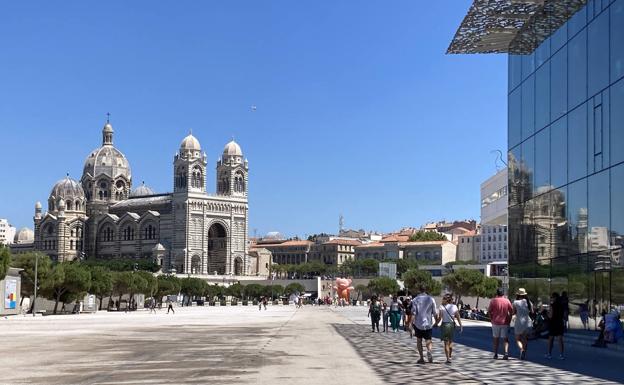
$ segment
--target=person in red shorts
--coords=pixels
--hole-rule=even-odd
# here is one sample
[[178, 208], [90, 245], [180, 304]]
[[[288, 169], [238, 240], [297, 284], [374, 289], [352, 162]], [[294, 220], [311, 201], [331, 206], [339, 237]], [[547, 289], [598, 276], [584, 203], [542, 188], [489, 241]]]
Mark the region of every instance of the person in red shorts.
[[511, 302], [507, 298], [503, 296], [503, 291], [500, 287], [497, 291], [497, 295], [496, 298], [492, 299], [489, 305], [488, 310], [492, 326], [493, 338], [493, 346], [494, 354], [493, 359], [498, 359], [498, 354], [499, 340], [503, 338], [504, 348], [504, 354], [503, 359], [507, 361], [509, 348], [508, 331], [512, 317], [513, 309]]

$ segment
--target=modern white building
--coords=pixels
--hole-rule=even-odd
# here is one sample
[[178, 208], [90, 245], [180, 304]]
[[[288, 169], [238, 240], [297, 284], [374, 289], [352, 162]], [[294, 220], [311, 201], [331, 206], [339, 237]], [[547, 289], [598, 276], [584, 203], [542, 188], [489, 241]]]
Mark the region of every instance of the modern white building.
[[508, 213], [508, 191], [507, 187], [508, 181], [508, 177], [507, 168], [505, 168], [483, 182], [480, 187], [481, 205], [481, 225], [507, 225]]
[[8, 219], [0, 219], [0, 244], [8, 245], [13, 243], [16, 231], [16, 228], [9, 224]]
[[494, 261], [507, 261], [508, 257], [508, 240], [507, 225], [483, 225], [481, 229], [480, 251], [479, 255], [481, 263], [488, 263]]

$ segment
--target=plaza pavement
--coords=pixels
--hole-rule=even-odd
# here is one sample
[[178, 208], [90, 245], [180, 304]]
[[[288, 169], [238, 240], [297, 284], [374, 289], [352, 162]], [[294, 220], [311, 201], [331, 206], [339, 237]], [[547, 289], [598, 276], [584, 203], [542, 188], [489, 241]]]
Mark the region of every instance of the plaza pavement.
[[416, 365], [415, 341], [406, 333], [374, 334], [370, 332], [365, 308], [348, 308], [269, 306], [268, 311], [258, 311], [257, 307], [208, 307], [176, 308], [176, 314], [168, 314], [162, 309], [155, 315], [145, 311], [129, 313], [106, 313], [37, 317], [11, 317], [0, 320], [2, 335], [0, 366], [6, 369], [0, 375], [1, 384], [221, 384], [240, 383], [263, 384], [380, 384], [433, 383], [439, 384], [504, 383], [578, 383], [591, 384], [607, 382], [597, 377], [575, 373], [574, 369], [581, 363], [571, 361], [546, 363], [560, 366], [554, 369], [537, 362], [491, 360], [491, 353], [472, 340], [481, 341], [484, 331], [481, 323], [470, 323], [461, 339], [470, 346], [457, 345], [453, 366], [444, 365], [441, 342], [434, 338], [434, 364]]

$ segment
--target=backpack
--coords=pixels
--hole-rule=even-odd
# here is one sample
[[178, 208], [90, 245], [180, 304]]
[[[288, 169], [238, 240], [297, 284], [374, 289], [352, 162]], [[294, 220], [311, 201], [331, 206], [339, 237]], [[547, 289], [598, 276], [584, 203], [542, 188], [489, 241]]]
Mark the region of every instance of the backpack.
[[375, 303], [371, 305], [371, 313], [372, 315], [379, 316], [381, 313], [381, 308], [379, 304], [380, 303]]

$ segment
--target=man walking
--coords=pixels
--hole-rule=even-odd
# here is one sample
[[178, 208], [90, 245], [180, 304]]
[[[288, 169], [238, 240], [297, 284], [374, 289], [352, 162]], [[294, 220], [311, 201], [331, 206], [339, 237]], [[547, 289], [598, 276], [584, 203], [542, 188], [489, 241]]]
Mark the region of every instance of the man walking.
[[419, 295], [414, 298], [411, 303], [411, 309], [414, 331], [417, 341], [417, 347], [420, 358], [417, 362], [419, 364], [424, 364], [422, 340], [425, 340], [427, 352], [427, 358], [429, 363], [433, 362], [432, 352], [432, 328], [434, 324], [433, 319], [435, 317], [436, 324], [438, 320], [437, 307], [434, 299], [426, 293], [426, 289], [424, 285], [419, 285]]
[[508, 357], [509, 342], [508, 339], [508, 332], [513, 312], [513, 307], [510, 301], [503, 296], [503, 290], [498, 287], [496, 294], [496, 298], [492, 299], [489, 305], [488, 310], [492, 326], [493, 340], [493, 346], [494, 354], [493, 359], [498, 359], [498, 354], [499, 340], [503, 338], [504, 350], [504, 354], [503, 359], [507, 361]]
[[172, 311], [174, 315], [175, 313], [175, 311], [173, 307], [173, 302], [168, 298], [166, 302], [168, 306], [167, 307], [167, 314], [169, 314], [169, 311]]

